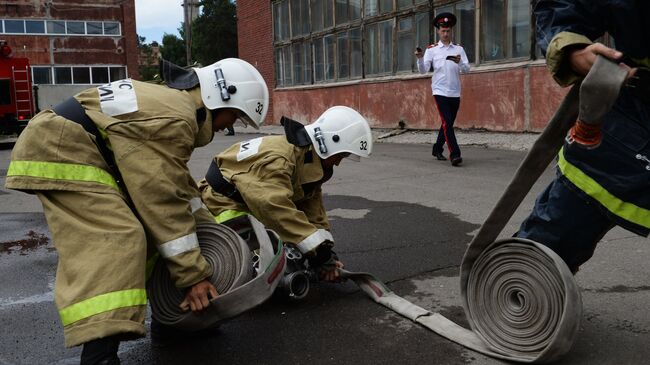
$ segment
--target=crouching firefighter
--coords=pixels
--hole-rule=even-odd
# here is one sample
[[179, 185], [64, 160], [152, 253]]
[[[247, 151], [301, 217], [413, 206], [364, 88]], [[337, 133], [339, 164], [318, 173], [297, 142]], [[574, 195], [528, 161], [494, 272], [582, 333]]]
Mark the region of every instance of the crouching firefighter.
[[[327, 110], [313, 123], [305, 126], [285, 117], [281, 118], [286, 135], [261, 137], [235, 144], [214, 158], [204, 179], [198, 182], [203, 202], [214, 216], [216, 221], [236, 228], [238, 219], [248, 214], [253, 215], [268, 228], [276, 232], [287, 246], [288, 270], [299, 270], [300, 264], [306, 260], [306, 267], [321, 280], [337, 281], [339, 276], [338, 269], [344, 266], [332, 250], [334, 242], [326, 212], [323, 205], [322, 185], [332, 177], [334, 168], [346, 157], [356, 161], [371, 154], [373, 145], [371, 130], [366, 120], [356, 110], [343, 106], [336, 106]], [[287, 273], [285, 283], [280, 283], [294, 298], [306, 295], [305, 281], [296, 277], [294, 273]]]
[[186, 70], [164, 61], [161, 70], [166, 86], [127, 79], [85, 90], [50, 110], [45, 110], [32, 119], [15, 144], [7, 174], [6, 187], [36, 194], [41, 202], [59, 259], [55, 287], [55, 301], [64, 330], [66, 347], [82, 345], [81, 364], [119, 364], [117, 353], [120, 341], [146, 336], [144, 322], [147, 302], [145, 280], [148, 258], [157, 257], [164, 259], [176, 286], [187, 290], [182, 305], [185, 310], [202, 311], [210, 298], [219, 295], [207, 279], [213, 271], [200, 252], [195, 228], [198, 222], [214, 220], [202, 206], [199, 192], [187, 166], [193, 149], [210, 143], [214, 132], [232, 125], [238, 118], [256, 128], [261, 124], [268, 109], [268, 89], [260, 73], [251, 65], [241, 59], [225, 59], [205, 67]]

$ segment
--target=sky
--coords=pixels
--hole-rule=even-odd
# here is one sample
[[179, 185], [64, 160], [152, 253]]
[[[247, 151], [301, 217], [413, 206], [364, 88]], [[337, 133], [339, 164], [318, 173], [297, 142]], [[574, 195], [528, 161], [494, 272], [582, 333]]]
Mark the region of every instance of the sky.
[[144, 43], [150, 43], [156, 41], [162, 45], [162, 38], [165, 33], [180, 36], [177, 30], [183, 21], [183, 0], [135, 0], [136, 22], [137, 34], [146, 38]]

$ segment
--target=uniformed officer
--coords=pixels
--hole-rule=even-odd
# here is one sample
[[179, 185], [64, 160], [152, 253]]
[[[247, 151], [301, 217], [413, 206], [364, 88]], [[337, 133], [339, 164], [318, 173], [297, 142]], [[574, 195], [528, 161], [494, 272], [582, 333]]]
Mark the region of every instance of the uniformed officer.
[[59, 259], [55, 289], [55, 300], [64, 329], [65, 345], [69, 347], [84, 344], [80, 364], [119, 364], [117, 353], [120, 341], [144, 336], [146, 307], [145, 274], [154, 252], [166, 262], [171, 276], [179, 288], [187, 288], [182, 308], [198, 312], [208, 305], [209, 298], [219, 295], [207, 279], [213, 270], [200, 254], [195, 228], [198, 221], [212, 221], [212, 217], [202, 206], [199, 192], [187, 166], [193, 149], [210, 143], [214, 132], [230, 126], [239, 118], [255, 128], [262, 123], [268, 110], [268, 89], [260, 73], [251, 64], [239, 59], [224, 59], [206, 67], [187, 70], [163, 61], [162, 73], [166, 86], [126, 79], [83, 91], [51, 110], [45, 110], [32, 119], [15, 144], [7, 174], [6, 187], [36, 194], [41, 202]]
[[451, 42], [452, 27], [456, 24], [456, 17], [451, 13], [446, 12], [438, 14], [434, 19], [433, 24], [437, 30], [439, 40], [436, 44], [429, 45], [424, 53], [418, 46], [415, 55], [417, 59], [418, 71], [422, 74], [428, 72], [433, 66], [432, 91], [442, 122], [436, 141], [432, 147], [432, 155], [439, 160], [446, 160], [443, 154], [443, 148], [446, 141], [452, 166], [459, 166], [462, 162], [461, 152], [457, 142], [454, 130], [454, 123], [460, 103], [461, 87], [459, 74], [468, 72], [470, 67], [467, 56], [462, 46]]
[[313, 123], [305, 126], [289, 119], [282, 118], [286, 136], [267, 136], [237, 143], [215, 157], [204, 179], [199, 184], [203, 201], [218, 222], [223, 223], [245, 214], [251, 214], [279, 235], [284, 242], [295, 245], [300, 252], [307, 255], [310, 266], [319, 268], [321, 279], [332, 281], [338, 277], [338, 271], [343, 265], [331, 251], [334, 241], [324, 206], [321, 186], [332, 177], [334, 166], [338, 166], [343, 158], [358, 160], [371, 154], [373, 144], [371, 130], [366, 120], [356, 110], [343, 106], [336, 106], [327, 110]]

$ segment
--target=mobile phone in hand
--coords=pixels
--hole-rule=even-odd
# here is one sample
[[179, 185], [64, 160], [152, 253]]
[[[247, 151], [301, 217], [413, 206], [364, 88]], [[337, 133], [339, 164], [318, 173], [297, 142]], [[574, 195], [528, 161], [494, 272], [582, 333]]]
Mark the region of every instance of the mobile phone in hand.
[[421, 47], [417, 46], [419, 47], [416, 47], [416, 51], [418, 52], [422, 52], [423, 51]]
[[459, 57], [457, 56], [450, 55], [446, 57], [446, 60], [450, 60], [455, 61], [456, 57]]

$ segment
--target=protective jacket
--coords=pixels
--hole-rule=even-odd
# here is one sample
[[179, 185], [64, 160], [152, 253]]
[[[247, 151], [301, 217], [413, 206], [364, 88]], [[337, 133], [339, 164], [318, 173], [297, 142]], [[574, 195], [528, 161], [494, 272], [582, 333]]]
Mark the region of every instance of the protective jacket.
[[[602, 144], [597, 149], [589, 150], [566, 143], [558, 157], [558, 171], [561, 179], [588, 200], [597, 202], [617, 224], [635, 233], [647, 236], [650, 231], [650, 155], [650, 101], [631, 87], [624, 87], [615, 105], [604, 119]], [[614, 38], [617, 49], [624, 53], [626, 63], [638, 67], [650, 67], [650, 29], [647, 25], [647, 20], [650, 16], [650, 3], [645, 1], [623, 0], [576, 0], [539, 1], [535, 9], [538, 43], [546, 53], [547, 63], [556, 81], [564, 86], [574, 83], [581, 77], [573, 73], [566, 61], [566, 51], [572, 47], [588, 45], [607, 32]]]
[[[132, 201], [133, 208], [146, 233], [148, 243], [155, 245], [162, 257], [166, 259], [172, 277], [178, 287], [188, 287], [209, 276], [212, 270], [199, 251], [195, 228], [201, 204], [199, 193], [186, 165], [194, 148], [208, 143], [213, 138], [211, 115], [203, 106], [198, 88], [187, 91], [178, 90], [163, 86], [126, 79], [81, 92], [74, 97], [81, 104], [92, 121], [97, 125], [114, 155], [116, 163]], [[6, 187], [29, 192], [51, 190], [106, 193], [124, 196], [93, 141], [94, 137], [76, 123], [47, 110], [35, 116], [18, 140], [12, 152], [12, 160], [7, 172]], [[108, 221], [120, 219], [111, 215], [109, 206], [105, 217]]]
[[234, 186], [242, 197], [237, 199], [219, 193], [204, 179], [199, 182], [203, 202], [219, 222], [227, 220], [240, 212], [249, 212], [258, 219], [268, 228], [277, 232], [284, 242], [295, 244], [302, 253], [309, 252], [325, 241], [333, 242], [329, 224], [323, 204], [321, 184], [331, 177], [332, 171], [327, 171], [322, 167], [321, 160], [311, 145], [300, 146], [289, 143], [285, 136], [267, 136], [237, 143], [215, 157], [213, 162], [225, 180]]

